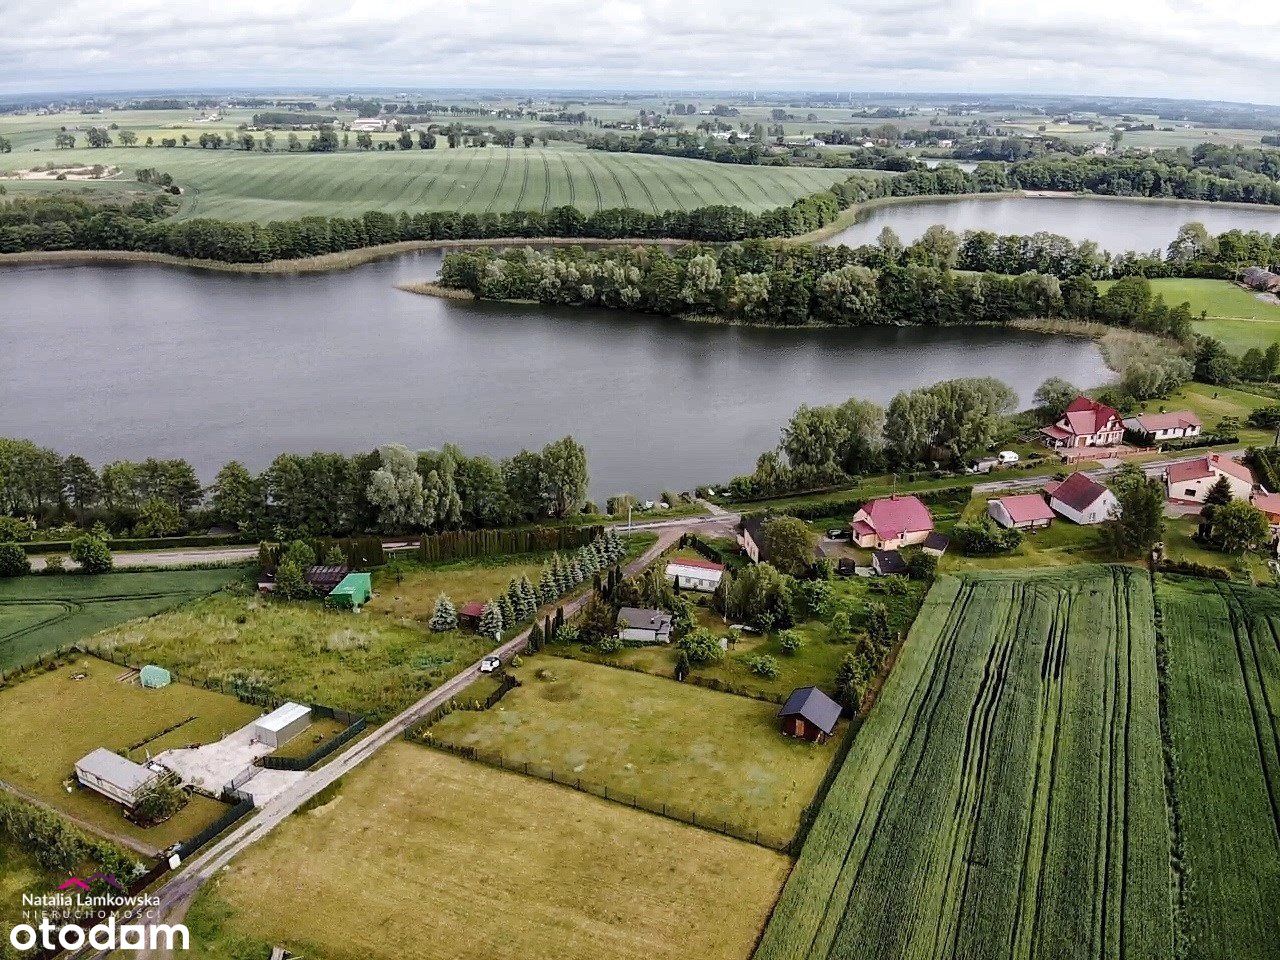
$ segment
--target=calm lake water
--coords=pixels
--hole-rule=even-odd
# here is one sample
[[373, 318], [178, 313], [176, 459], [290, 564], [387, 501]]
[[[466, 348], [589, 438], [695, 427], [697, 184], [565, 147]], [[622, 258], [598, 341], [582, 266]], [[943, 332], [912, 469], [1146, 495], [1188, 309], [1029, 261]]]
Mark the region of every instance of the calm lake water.
[[1003, 198], [933, 200], [875, 208], [864, 218], [826, 242], [854, 246], [875, 242], [885, 226], [891, 227], [905, 243], [914, 242], [930, 225], [941, 224], [959, 233], [965, 230], [988, 230], [998, 234], [1030, 234], [1044, 230], [1076, 241], [1093, 240], [1111, 252], [1164, 250], [1185, 223], [1199, 220], [1213, 234], [1235, 229], [1280, 232], [1280, 209], [1272, 207], [1229, 207], [1183, 202], [1159, 202], [1077, 197], [1011, 197]]
[[624, 490], [653, 496], [665, 487], [684, 489], [749, 470], [797, 405], [839, 402], [853, 395], [883, 402], [900, 390], [958, 376], [995, 375], [1016, 388], [1024, 404], [1044, 378], [1058, 374], [1086, 387], [1103, 382], [1108, 374], [1092, 342], [991, 329], [766, 330], [704, 325], [606, 312], [456, 303], [400, 291], [393, 284], [433, 277], [440, 259], [435, 253], [400, 257], [342, 272], [307, 276], [249, 276], [138, 266], [0, 269], [0, 435], [25, 437], [100, 462], [115, 458], [187, 457], [207, 480], [230, 458], [261, 468], [279, 451], [362, 450], [393, 440], [421, 449], [454, 440], [469, 451], [501, 456], [572, 433], [588, 447], [594, 498]]

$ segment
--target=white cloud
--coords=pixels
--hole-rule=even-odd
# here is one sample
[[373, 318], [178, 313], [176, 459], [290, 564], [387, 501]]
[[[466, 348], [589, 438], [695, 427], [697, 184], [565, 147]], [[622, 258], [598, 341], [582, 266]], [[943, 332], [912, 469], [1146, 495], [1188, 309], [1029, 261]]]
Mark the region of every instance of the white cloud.
[[688, 89], [800, 89], [1074, 93], [1276, 101], [1274, 76], [1280, 65], [1280, 5], [1247, 5], [1221, 0], [832, 0], [780, 3], [775, 0], [450, 0], [320, 0], [316, 2], [149, 0], [0, 0], [0, 91], [275, 85], [449, 87], [517, 86]]

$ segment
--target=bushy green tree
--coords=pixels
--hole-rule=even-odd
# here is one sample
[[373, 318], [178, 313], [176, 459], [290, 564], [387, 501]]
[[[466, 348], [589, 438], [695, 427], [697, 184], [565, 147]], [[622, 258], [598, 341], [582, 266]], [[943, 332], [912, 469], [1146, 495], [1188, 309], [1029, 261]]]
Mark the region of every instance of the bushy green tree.
[[689, 662], [694, 665], [701, 666], [720, 661], [724, 656], [724, 651], [718, 639], [707, 628], [698, 628], [687, 633], [676, 642], [679, 650], [684, 652]]
[[0, 578], [14, 577], [24, 575], [30, 572], [30, 562], [23, 548], [15, 542], [2, 542], [0, 546]]
[[1133, 464], [1126, 464], [1112, 482], [1111, 489], [1118, 499], [1119, 513], [1102, 524], [1101, 539], [1108, 552], [1117, 559], [1134, 558], [1145, 555], [1164, 536], [1165, 522], [1165, 490], [1162, 481], [1147, 476]]
[[477, 631], [484, 636], [499, 639], [504, 626], [503, 616], [498, 606], [491, 602], [484, 605]]
[[70, 554], [71, 559], [78, 564], [81, 572], [88, 574], [98, 574], [110, 571], [114, 565], [112, 555], [106, 544], [101, 540], [91, 535], [83, 535], [75, 540], [71, 545]]

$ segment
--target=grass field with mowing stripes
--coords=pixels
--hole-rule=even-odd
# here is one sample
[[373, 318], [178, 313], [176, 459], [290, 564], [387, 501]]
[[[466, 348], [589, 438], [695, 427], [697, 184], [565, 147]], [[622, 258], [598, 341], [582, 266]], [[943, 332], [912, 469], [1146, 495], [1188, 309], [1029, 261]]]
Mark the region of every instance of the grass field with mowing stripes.
[[761, 943], [756, 960], [836, 958], [1139, 958], [1155, 960], [1173, 957], [1169, 828], [1164, 796], [1152, 595], [1145, 572], [1124, 567], [1081, 567], [1061, 572], [940, 578], [926, 601], [889, 681], [836, 779]]
[[1280, 595], [1274, 589], [1168, 576], [1158, 584], [1163, 636], [1168, 651], [1168, 728], [1171, 740], [1181, 855], [1185, 876], [1178, 914], [1186, 958], [1258, 960], [1280, 956]]
[[[756, 212], [781, 206], [848, 178], [852, 170], [731, 165], [679, 158], [566, 149], [482, 148], [451, 150], [318, 154], [296, 153], [249, 153], [227, 150], [114, 148], [62, 151], [39, 160], [69, 165], [97, 163], [122, 168], [120, 180], [73, 184], [74, 188], [119, 192], [124, 184], [141, 188], [132, 177], [137, 167], [150, 166], [172, 175], [185, 191], [179, 216], [263, 222], [312, 215], [357, 216], [372, 209], [391, 213], [448, 210], [477, 213], [548, 209], [571, 204], [588, 213], [607, 208], [629, 207], [652, 212], [732, 204]], [[67, 189], [68, 183], [21, 181], [23, 191]], [[12, 156], [4, 163], [19, 166]]]

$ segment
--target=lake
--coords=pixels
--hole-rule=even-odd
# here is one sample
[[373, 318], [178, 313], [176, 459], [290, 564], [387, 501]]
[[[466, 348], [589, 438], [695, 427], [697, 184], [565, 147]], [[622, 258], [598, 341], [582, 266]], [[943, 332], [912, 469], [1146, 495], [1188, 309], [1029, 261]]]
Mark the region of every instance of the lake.
[[230, 458], [261, 469], [279, 452], [357, 451], [395, 440], [422, 449], [453, 441], [472, 452], [503, 456], [571, 433], [588, 447], [595, 499], [625, 490], [645, 495], [721, 481], [752, 468], [758, 454], [776, 443], [781, 426], [798, 405], [839, 402], [853, 395], [886, 403], [897, 391], [959, 376], [995, 375], [1014, 387], [1025, 404], [1045, 377], [1058, 374], [1085, 387], [1102, 383], [1109, 375], [1092, 342], [995, 329], [926, 329], [778, 330], [709, 325], [620, 313], [453, 302], [397, 290], [393, 284], [434, 277], [440, 255], [428, 252], [317, 275], [237, 275], [146, 265], [0, 268], [0, 435], [24, 437], [100, 463], [115, 458], [186, 457], [207, 481]]
[[939, 199], [875, 207], [863, 219], [826, 241], [831, 244], [860, 245], [874, 243], [885, 226], [891, 227], [905, 243], [914, 242], [932, 225], [941, 224], [955, 231], [986, 230], [999, 234], [1027, 235], [1042, 231], [1062, 235], [1076, 241], [1093, 240], [1110, 252], [1164, 250], [1186, 222], [1201, 221], [1212, 235], [1236, 228], [1280, 233], [1280, 207], [1238, 207], [1174, 201], [1142, 201], [1108, 198], [1064, 196], [1060, 197], [991, 197], [979, 199]]

